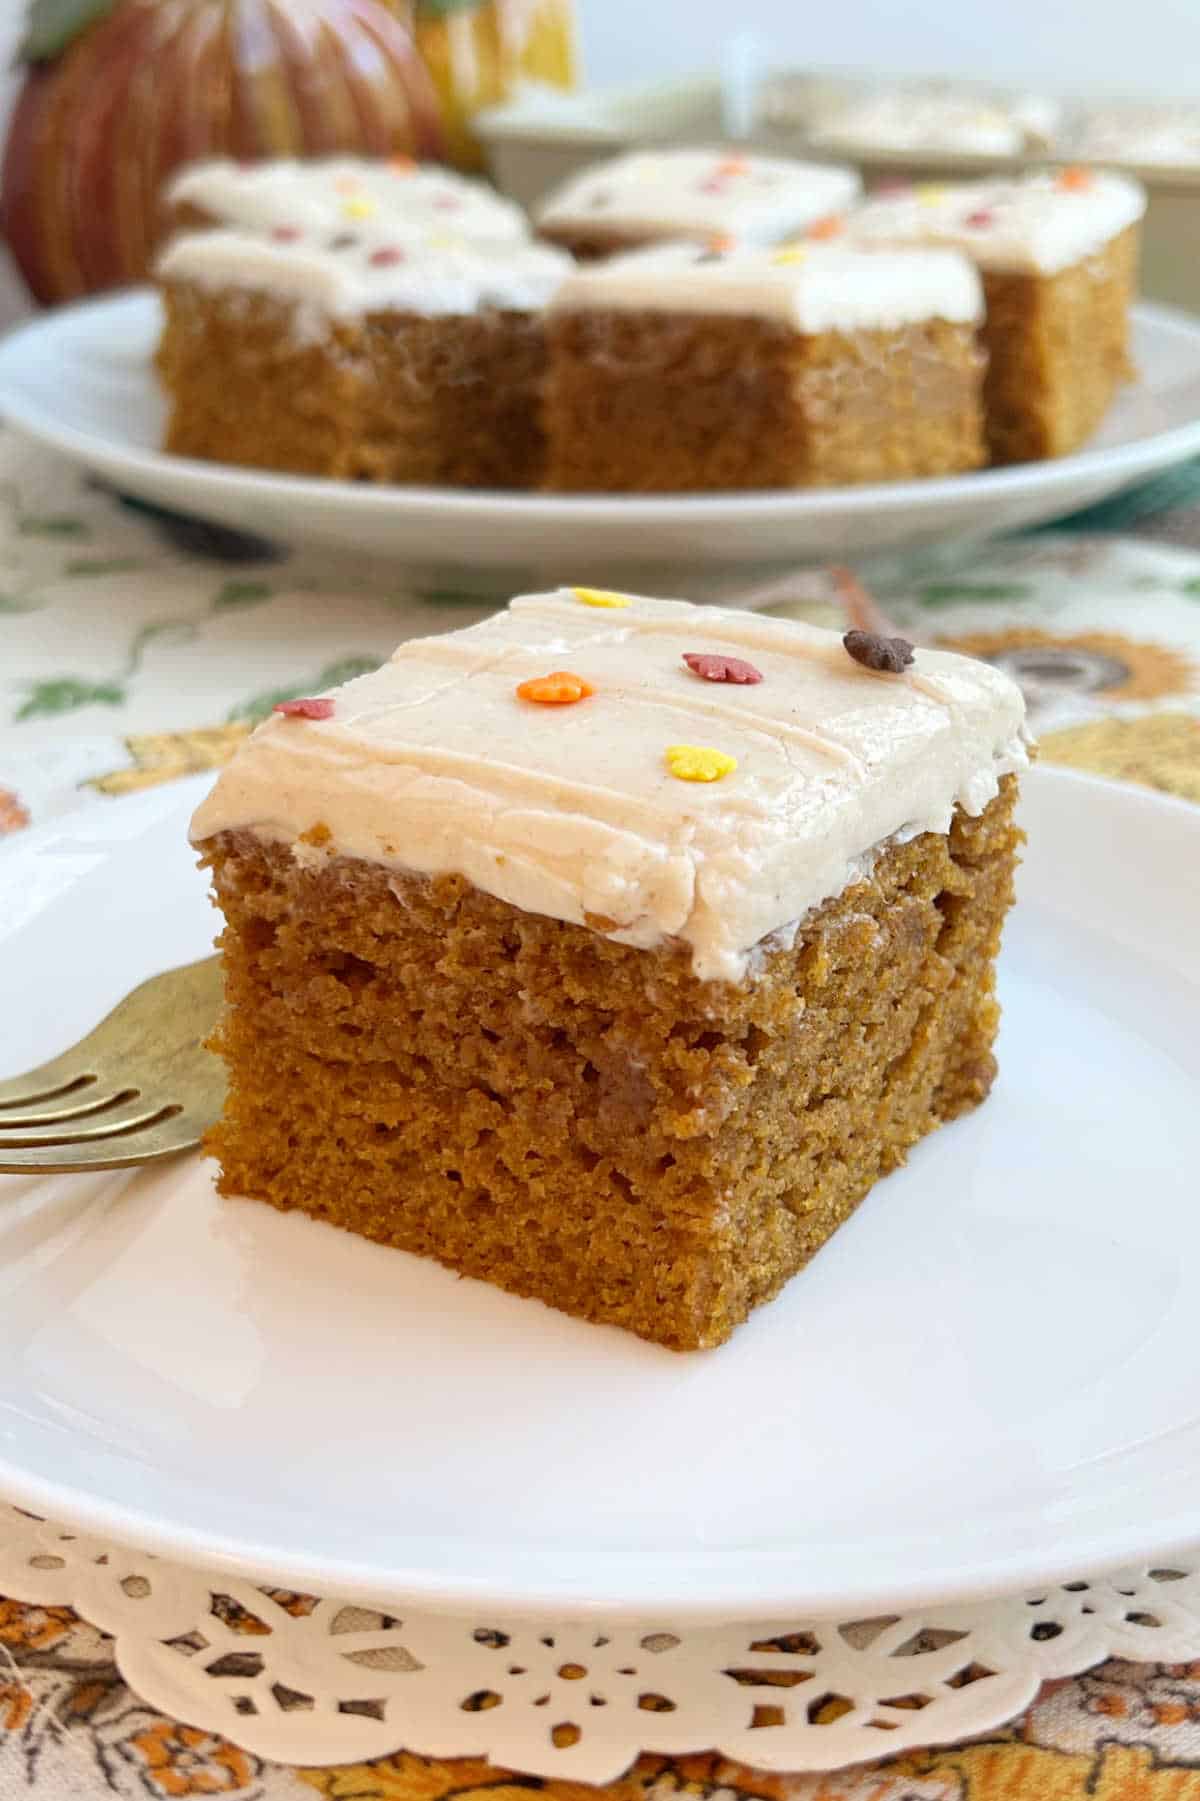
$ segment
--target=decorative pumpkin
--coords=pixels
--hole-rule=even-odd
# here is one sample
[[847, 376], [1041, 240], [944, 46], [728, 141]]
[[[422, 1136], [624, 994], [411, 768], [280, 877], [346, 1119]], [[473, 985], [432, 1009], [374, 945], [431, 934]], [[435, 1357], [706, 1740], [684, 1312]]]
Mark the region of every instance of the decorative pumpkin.
[[[505, 100], [523, 78], [569, 88], [574, 83], [575, 63], [572, 0], [415, 0], [413, 30], [418, 48], [439, 90], [455, 161], [470, 166], [481, 162], [480, 150], [468, 127], [472, 113]], [[395, 12], [406, 18], [413, 10], [409, 0], [391, 0]]]
[[376, 0], [35, 0], [23, 54], [29, 68], [12, 114], [0, 183], [0, 219], [7, 242], [36, 299], [51, 302], [144, 278], [163, 227], [160, 190], [174, 168], [205, 155], [226, 154], [249, 159], [341, 151], [438, 157], [447, 151], [447, 136], [436, 89], [413, 44], [403, 10]]

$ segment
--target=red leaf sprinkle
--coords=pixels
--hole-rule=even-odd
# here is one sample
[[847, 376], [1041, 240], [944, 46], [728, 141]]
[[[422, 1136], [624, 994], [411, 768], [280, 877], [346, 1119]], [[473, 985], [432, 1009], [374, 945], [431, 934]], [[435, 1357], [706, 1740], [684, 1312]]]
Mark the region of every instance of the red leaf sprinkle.
[[392, 266], [400, 264], [406, 260], [405, 254], [401, 249], [394, 247], [384, 247], [373, 252], [369, 259], [371, 265], [381, 267]]
[[286, 225], [281, 225], [274, 228], [271, 235], [274, 240], [281, 242], [290, 242], [298, 240], [301, 235], [299, 228]]
[[335, 710], [333, 700], [328, 698], [312, 697], [288, 700], [275, 704], [273, 711], [289, 717], [297, 717], [315, 720], [322, 720], [331, 717]]
[[683, 653], [683, 660], [692, 671], [705, 680], [713, 682], [726, 682], [738, 684], [756, 684], [763, 680], [762, 672], [745, 660], [718, 654], [704, 653]]
[[995, 215], [989, 208], [979, 208], [967, 214], [964, 221], [967, 226], [975, 228], [986, 228], [994, 222]]

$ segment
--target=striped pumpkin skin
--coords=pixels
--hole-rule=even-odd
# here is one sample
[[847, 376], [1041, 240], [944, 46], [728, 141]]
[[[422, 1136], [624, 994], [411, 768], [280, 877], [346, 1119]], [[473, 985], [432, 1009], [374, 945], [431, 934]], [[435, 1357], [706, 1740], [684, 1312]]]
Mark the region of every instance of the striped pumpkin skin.
[[[505, 101], [520, 80], [533, 80], [568, 88], [574, 85], [576, 67], [573, 0], [416, 0], [412, 26], [417, 46], [438, 90], [451, 139], [453, 160], [467, 167], [480, 165], [483, 156], [470, 128], [470, 117], [481, 108]], [[392, 0], [394, 12], [407, 16], [412, 9], [406, 0]]]
[[0, 183], [0, 219], [7, 242], [35, 298], [48, 304], [145, 278], [164, 226], [162, 188], [175, 169], [202, 156], [228, 155], [248, 160], [341, 152], [439, 158], [449, 148], [440, 101], [399, 9], [374, 0], [118, 0], [112, 11], [82, 32], [55, 60], [29, 68], [12, 114]]

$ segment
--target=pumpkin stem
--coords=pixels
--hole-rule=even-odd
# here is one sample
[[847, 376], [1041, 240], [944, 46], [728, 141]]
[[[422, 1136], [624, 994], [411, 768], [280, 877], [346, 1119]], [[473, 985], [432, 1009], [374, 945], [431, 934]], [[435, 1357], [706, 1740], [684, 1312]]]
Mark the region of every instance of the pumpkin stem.
[[118, 0], [31, 0], [27, 16], [25, 33], [17, 51], [17, 61], [28, 63], [44, 62], [57, 57], [87, 28], [109, 14]]

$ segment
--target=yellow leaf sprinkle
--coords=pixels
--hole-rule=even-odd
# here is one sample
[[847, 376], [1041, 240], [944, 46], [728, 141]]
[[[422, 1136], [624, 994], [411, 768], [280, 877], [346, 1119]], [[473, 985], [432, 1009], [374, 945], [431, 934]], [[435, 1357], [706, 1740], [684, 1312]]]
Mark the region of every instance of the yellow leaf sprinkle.
[[373, 215], [377, 209], [373, 202], [365, 198], [352, 198], [344, 202], [342, 210], [346, 216], [358, 219], [364, 219]]
[[807, 256], [807, 247], [801, 244], [793, 244], [784, 246], [773, 254], [772, 261], [778, 265], [791, 265], [803, 262]]
[[737, 758], [714, 748], [679, 744], [668, 747], [665, 756], [671, 773], [679, 780], [705, 783], [717, 781], [736, 770]]
[[578, 600], [583, 604], [597, 608], [622, 609], [630, 607], [632, 602], [630, 597], [615, 592], [578, 587], [574, 587], [572, 591]]
[[944, 186], [933, 184], [926, 184], [916, 188], [916, 197], [919, 203], [924, 206], [935, 206], [939, 204], [945, 199], [947, 191]]

